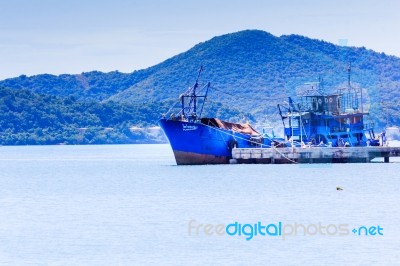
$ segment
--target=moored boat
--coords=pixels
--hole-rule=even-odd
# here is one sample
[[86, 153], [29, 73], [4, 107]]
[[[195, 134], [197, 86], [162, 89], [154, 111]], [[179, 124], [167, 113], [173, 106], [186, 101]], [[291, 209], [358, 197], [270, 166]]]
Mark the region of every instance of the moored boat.
[[[248, 124], [242, 124], [226, 122], [217, 118], [203, 118], [201, 117], [210, 84], [209, 83], [199, 90], [199, 78], [203, 69], [200, 68], [195, 84], [187, 91], [180, 96], [181, 107], [178, 113], [173, 113], [167, 118], [166, 116], [160, 119], [159, 123], [169, 141], [178, 165], [193, 164], [223, 164], [228, 163], [231, 158], [233, 147], [239, 147], [246, 148], [255, 146], [261, 143], [271, 144], [268, 140], [264, 141], [261, 134]], [[198, 90], [204, 91], [204, 94], [198, 95]]]

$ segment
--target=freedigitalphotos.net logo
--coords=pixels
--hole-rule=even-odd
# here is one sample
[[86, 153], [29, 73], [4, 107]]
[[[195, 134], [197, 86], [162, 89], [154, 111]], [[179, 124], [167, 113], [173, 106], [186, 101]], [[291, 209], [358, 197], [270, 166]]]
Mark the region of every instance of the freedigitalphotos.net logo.
[[218, 224], [204, 223], [199, 223], [193, 219], [188, 222], [188, 235], [191, 236], [195, 235], [216, 236], [230, 236], [243, 237], [248, 241], [253, 239], [255, 237], [266, 237], [279, 238], [286, 241], [289, 237], [304, 236], [314, 236], [318, 235], [323, 236], [347, 236], [351, 235], [358, 236], [383, 236], [383, 229], [380, 225], [366, 226], [365, 225], [352, 227], [348, 224], [325, 224], [320, 222], [316, 223], [303, 224], [301, 223], [285, 223], [280, 221], [273, 223], [266, 223], [258, 221], [257, 223], [248, 223], [242, 224], [237, 221], [227, 224], [222, 223]]

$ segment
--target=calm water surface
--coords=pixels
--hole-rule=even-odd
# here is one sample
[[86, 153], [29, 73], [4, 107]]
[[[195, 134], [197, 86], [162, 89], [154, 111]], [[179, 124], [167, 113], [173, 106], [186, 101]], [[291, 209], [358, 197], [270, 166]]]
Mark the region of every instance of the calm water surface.
[[[144, 265], [286, 265], [400, 265], [400, 236], [399, 163], [344, 164], [330, 165], [228, 165], [206, 166], [176, 166], [169, 145], [105, 145], [101, 146], [46, 146], [0, 147], [0, 265]], [[286, 241], [278, 236], [255, 236], [248, 242], [244, 236], [208, 236], [201, 229], [196, 233], [198, 224], [227, 225], [236, 221], [241, 224], [262, 222], [266, 223], [333, 225], [346, 224], [350, 230], [362, 226], [379, 226], [383, 228], [383, 235], [358, 235], [351, 232], [347, 235], [307, 235], [287, 236]], [[189, 224], [191, 220], [193, 227], [189, 236]], [[344, 191], [336, 191], [337, 186], [343, 187]]]

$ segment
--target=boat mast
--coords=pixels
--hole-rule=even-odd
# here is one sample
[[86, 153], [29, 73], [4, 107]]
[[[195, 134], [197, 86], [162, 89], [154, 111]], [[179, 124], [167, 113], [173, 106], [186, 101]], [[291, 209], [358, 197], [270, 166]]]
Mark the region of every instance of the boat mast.
[[[205, 87], [200, 90], [206, 89], [205, 95], [197, 95], [197, 90], [199, 86], [199, 81], [203, 67], [201, 66], [198, 72], [198, 74], [195, 82], [193, 86], [189, 88], [189, 90], [183, 94], [180, 95], [181, 103], [181, 115], [182, 113], [181, 119], [189, 119], [187, 120], [194, 123], [197, 119], [198, 121], [197, 109], [198, 107], [197, 98], [203, 98], [202, 105], [200, 111], [200, 118], [202, 113], [204, 105], [208, 92], [209, 86], [210, 88], [210, 83], [208, 83]], [[189, 99], [185, 101], [185, 98]]]
[[199, 116], [201, 118], [203, 110], [204, 105], [207, 98], [208, 92], [209, 89], [211, 84], [209, 83], [211, 82], [208, 82], [206, 92], [204, 96], [203, 104], [202, 104]]
[[200, 67], [197, 78], [196, 77], [196, 81], [193, 87], [193, 91], [192, 95], [193, 99], [193, 113], [195, 116], [197, 109], [197, 103], [196, 94], [196, 90], [198, 86], [198, 81], [200, 77], [201, 73], [203, 69], [203, 66], [200, 66]]

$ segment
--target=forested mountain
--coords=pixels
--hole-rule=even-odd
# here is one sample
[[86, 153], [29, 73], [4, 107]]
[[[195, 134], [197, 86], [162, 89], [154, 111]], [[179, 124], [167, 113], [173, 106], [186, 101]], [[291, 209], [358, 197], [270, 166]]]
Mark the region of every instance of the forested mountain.
[[92, 100], [80, 101], [72, 96], [64, 97], [35, 93], [26, 89], [12, 89], [0, 88], [0, 122], [0, 140], [3, 145], [52, 144], [94, 144], [117, 143], [155, 143], [165, 140], [157, 134], [151, 134], [140, 128], [152, 125], [144, 121], [157, 121], [158, 115], [152, 109], [167, 108], [151, 102], [144, 106], [116, 103], [112, 101], [102, 102]]
[[[84, 134], [83, 143], [125, 143], [145, 141], [160, 141], [160, 137], [151, 139], [148, 135], [132, 136], [128, 128], [134, 126], [149, 126], [157, 124], [157, 118], [178, 100], [178, 96], [194, 83], [199, 65], [204, 67], [201, 79], [202, 83], [211, 82], [211, 87], [205, 110], [207, 116], [214, 116], [235, 121], [248, 120], [260, 125], [266, 123], [275, 124], [278, 120], [276, 104], [285, 101], [286, 96], [293, 96], [309, 82], [321, 81], [321, 88], [326, 92], [347, 86], [347, 67], [351, 64], [351, 83], [353, 87], [363, 88], [366, 105], [378, 127], [383, 128], [387, 121], [391, 124], [400, 124], [399, 102], [400, 90], [400, 59], [363, 48], [338, 46], [333, 44], [296, 35], [276, 37], [266, 32], [255, 30], [249, 30], [220, 36], [198, 44], [191, 49], [150, 68], [130, 73], [121, 73], [117, 71], [106, 73], [96, 71], [72, 75], [65, 74], [57, 76], [46, 74], [29, 77], [23, 76], [0, 81], [1, 91], [0, 107], [3, 111], [0, 121], [0, 139], [3, 144], [22, 144], [21, 136], [30, 132], [29, 136], [43, 135], [38, 141], [33, 140], [28, 143], [55, 143], [60, 142], [75, 143], [77, 128], [98, 128], [91, 138], [87, 130]], [[102, 134], [100, 128], [113, 128], [113, 136]], [[20, 102], [19, 108], [10, 106], [10, 96], [16, 102]], [[55, 132], [63, 134], [63, 138], [52, 140]], [[46, 121], [46, 129], [39, 121]], [[35, 112], [42, 104], [40, 113]]]

